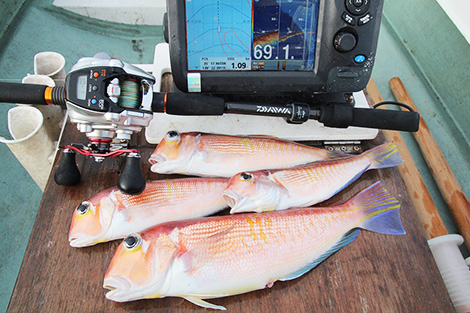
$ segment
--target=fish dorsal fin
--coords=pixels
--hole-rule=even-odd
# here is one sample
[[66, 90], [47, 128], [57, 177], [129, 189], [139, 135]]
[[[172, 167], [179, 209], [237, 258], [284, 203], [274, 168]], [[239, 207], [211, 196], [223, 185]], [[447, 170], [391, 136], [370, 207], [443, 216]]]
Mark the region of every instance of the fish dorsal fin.
[[208, 236], [200, 240], [191, 247], [184, 247], [184, 251], [179, 250], [183, 252], [179, 257], [182, 261], [184, 265], [187, 272], [191, 272], [196, 270], [202, 267], [212, 260], [216, 255], [216, 253], [206, 253], [209, 251], [219, 243], [231, 232], [235, 225], [235, 223], [231, 224], [231, 225], [219, 230]]
[[345, 246], [355, 240], [360, 231], [359, 229], [354, 229], [345, 234], [341, 239], [341, 240], [328, 250], [319, 257], [312, 262], [291, 274], [281, 279], [281, 281], [285, 281], [295, 279], [301, 276], [309, 271], [319, 264], [331, 255]]
[[200, 298], [193, 296], [183, 296], [183, 298], [199, 306], [206, 308], [221, 310], [225, 310], [227, 309], [223, 306], [215, 305], [203, 300]]

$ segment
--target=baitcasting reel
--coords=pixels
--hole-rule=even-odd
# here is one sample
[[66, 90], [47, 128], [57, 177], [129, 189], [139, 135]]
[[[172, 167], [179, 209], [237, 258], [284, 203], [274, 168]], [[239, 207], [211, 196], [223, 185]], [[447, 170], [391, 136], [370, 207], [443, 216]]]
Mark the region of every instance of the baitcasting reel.
[[153, 116], [151, 109], [153, 91], [154, 77], [139, 68], [111, 57], [104, 53], [100, 53], [91, 58], [89, 57], [81, 58], [66, 77], [65, 85], [66, 105], [71, 122], [76, 123], [78, 130], [86, 134], [99, 152], [109, 152], [111, 144], [118, 145], [122, 143], [127, 144], [134, 132], [140, 132], [142, 128], [148, 126]]
[[70, 121], [76, 124], [79, 131], [86, 134], [89, 140], [88, 144], [74, 144], [65, 147], [60, 164], [54, 176], [56, 183], [60, 185], [75, 185], [80, 182], [81, 176], [75, 162], [76, 153], [94, 157], [95, 161], [101, 162], [106, 158], [127, 154], [126, 166], [118, 181], [118, 186], [121, 191], [130, 194], [137, 194], [143, 191], [145, 187], [145, 180], [140, 169], [140, 156], [138, 150], [130, 149], [129, 145], [132, 134], [139, 132], [150, 123], [153, 116], [152, 110], [153, 88], [155, 78], [139, 68], [111, 57], [103, 52], [91, 57], [81, 58], [72, 68], [65, 81], [65, 87], [51, 87], [38, 85], [9, 83], [0, 83], [0, 102], [7, 102], [40, 105], [57, 105], [66, 106]]
[[132, 133], [140, 132], [142, 128], [148, 126], [153, 116], [151, 109], [153, 90], [155, 78], [139, 68], [111, 57], [103, 52], [91, 57], [83, 57], [72, 68], [65, 81], [65, 101], [70, 121], [77, 124], [77, 129], [90, 139], [87, 146], [73, 144], [64, 148], [62, 162], [54, 175], [56, 183], [63, 185], [70, 185], [77, 184], [80, 180], [80, 176], [75, 164], [74, 155], [76, 153], [94, 157], [95, 161], [102, 162], [105, 158], [128, 154], [126, 167], [118, 181], [118, 186], [121, 191], [131, 194], [141, 193], [145, 187], [145, 180], [140, 170], [140, 156], [137, 150], [128, 149]]

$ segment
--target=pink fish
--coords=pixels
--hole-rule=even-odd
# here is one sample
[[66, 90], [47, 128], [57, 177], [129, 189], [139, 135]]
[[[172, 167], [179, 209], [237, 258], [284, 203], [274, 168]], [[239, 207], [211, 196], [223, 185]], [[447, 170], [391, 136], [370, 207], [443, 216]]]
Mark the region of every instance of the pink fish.
[[359, 232], [359, 228], [380, 233], [396, 235], [405, 233], [399, 215], [399, 202], [377, 182], [362, 191], [344, 204], [330, 207], [297, 209], [264, 213], [255, 213], [220, 216], [165, 223], [126, 237], [115, 253], [104, 279], [104, 288], [111, 290], [105, 295], [109, 300], [121, 302], [147, 298], [181, 297], [202, 307], [216, 309], [225, 309], [224, 307], [212, 304], [202, 300], [239, 294], [272, 286], [277, 281], [291, 280], [301, 276], [320, 263], [330, 255], [354, 240]]
[[330, 198], [362, 175], [366, 170], [396, 166], [402, 162], [395, 143], [387, 143], [355, 156], [348, 156], [331, 160], [317, 162], [288, 169], [264, 170], [252, 172], [243, 172], [232, 177], [224, 193], [224, 197], [231, 208], [231, 213], [250, 212], [258, 212], [288, 209], [294, 207], [302, 207], [314, 205]]
[[163, 174], [177, 173], [181, 174], [203, 176], [230, 177], [242, 171], [288, 167], [331, 158], [339, 155], [326, 150], [266, 136], [246, 136], [242, 137], [199, 133], [179, 133], [175, 131], [169, 131], [156, 148], [148, 161], [152, 164], [151, 171]]
[[227, 206], [222, 195], [229, 179], [221, 178], [187, 178], [183, 179], [148, 181], [145, 190], [140, 195], [130, 195], [122, 193], [116, 188], [112, 188], [99, 193], [90, 199], [81, 203], [73, 213], [72, 221], [69, 236], [70, 245], [74, 247], [84, 247], [107, 241], [124, 238], [131, 233], [140, 231], [160, 223], [171, 221], [205, 216], [210, 215], [221, 210]]

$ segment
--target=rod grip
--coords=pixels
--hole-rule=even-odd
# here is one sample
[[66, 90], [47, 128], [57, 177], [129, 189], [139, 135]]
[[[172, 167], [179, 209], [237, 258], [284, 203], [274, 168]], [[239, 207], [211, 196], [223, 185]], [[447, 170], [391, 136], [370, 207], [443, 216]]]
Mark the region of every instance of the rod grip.
[[373, 128], [402, 131], [415, 132], [419, 130], [419, 124], [420, 116], [418, 112], [390, 110], [376, 109], [355, 108], [353, 111], [353, 118], [351, 122], [351, 126], [355, 126]]
[[16, 83], [0, 82], [0, 102], [11, 103], [15, 103], [37, 105], [47, 105], [45, 98], [45, 91], [48, 86], [43, 85], [29, 84]]
[[225, 99], [218, 97], [213, 97], [208, 95], [177, 93], [154, 93], [152, 104], [152, 112], [162, 112], [174, 115], [223, 115], [225, 107]]
[[420, 116], [417, 112], [390, 110], [375, 109], [355, 108], [347, 104], [339, 103], [331, 103], [321, 109], [321, 114], [319, 120], [321, 122], [326, 126], [331, 127], [346, 128], [350, 126], [393, 130], [414, 132], [419, 129], [419, 120]]

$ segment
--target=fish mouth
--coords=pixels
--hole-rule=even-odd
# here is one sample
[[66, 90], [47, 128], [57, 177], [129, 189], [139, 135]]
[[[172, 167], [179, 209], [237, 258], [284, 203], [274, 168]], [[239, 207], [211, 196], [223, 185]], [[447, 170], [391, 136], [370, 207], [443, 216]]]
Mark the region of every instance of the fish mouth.
[[77, 234], [78, 235], [73, 235], [69, 236], [69, 242], [70, 246], [78, 248], [83, 247], [85, 247], [93, 245], [97, 243], [95, 239], [87, 236], [81, 236]]
[[123, 276], [112, 276], [114, 277], [104, 279], [103, 288], [111, 290], [106, 293], [106, 298], [110, 300], [120, 302], [129, 301], [128, 297], [129, 295], [129, 289], [133, 286], [129, 279]]
[[244, 197], [240, 194], [232, 190], [225, 190], [223, 193], [223, 197], [227, 204], [227, 205], [231, 207], [230, 213], [233, 214], [233, 213], [237, 213], [239, 210], [240, 205]]
[[228, 189], [223, 192], [223, 197], [227, 204], [231, 207], [230, 214], [240, 213], [247, 212], [254, 212], [259, 213], [267, 211], [273, 211], [278, 203], [279, 199], [277, 193], [271, 193], [266, 197], [260, 198], [254, 197], [256, 198], [249, 197], [232, 190]]
[[151, 168], [149, 169], [153, 172], [157, 172], [163, 163], [167, 161], [168, 159], [168, 158], [162, 155], [151, 155], [149, 159], [149, 163], [152, 164]]
[[160, 163], [162, 163], [166, 161], [167, 159], [165, 156], [161, 155], [151, 155], [149, 159], [149, 162], [153, 165]]

